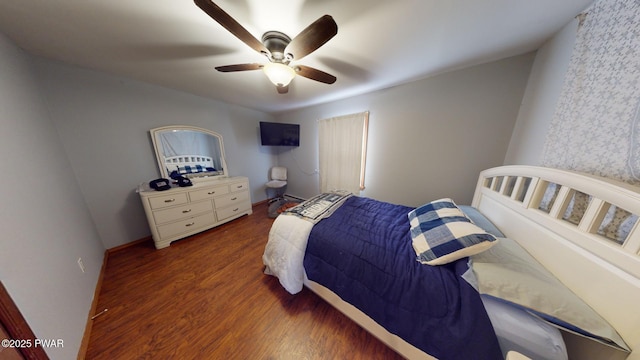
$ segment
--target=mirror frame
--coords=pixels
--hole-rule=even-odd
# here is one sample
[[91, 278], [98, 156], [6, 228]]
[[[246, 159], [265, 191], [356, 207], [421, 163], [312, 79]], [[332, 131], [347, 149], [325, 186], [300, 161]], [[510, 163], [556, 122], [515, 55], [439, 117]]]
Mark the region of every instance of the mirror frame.
[[150, 129], [150, 133], [159, 170], [162, 178], [170, 179], [164, 161], [164, 153], [159, 149], [163, 146], [157, 140], [157, 135], [164, 132], [185, 130], [188, 131], [200, 132], [217, 138], [220, 148], [220, 162], [223, 170], [217, 172], [215, 175], [208, 175], [205, 173], [186, 174], [185, 176], [196, 182], [228, 177], [228, 172], [225, 157], [225, 150], [222, 135], [214, 131], [193, 126], [183, 125], [172, 125]]

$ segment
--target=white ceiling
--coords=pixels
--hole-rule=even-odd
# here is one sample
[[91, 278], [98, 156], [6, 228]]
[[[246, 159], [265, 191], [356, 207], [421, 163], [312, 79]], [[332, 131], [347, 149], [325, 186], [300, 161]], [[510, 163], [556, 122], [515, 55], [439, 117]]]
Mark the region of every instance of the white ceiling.
[[215, 71], [214, 66], [267, 61], [263, 57], [232, 35], [189, 0], [0, 0], [0, 31], [29, 53], [84, 67], [144, 81], [268, 112], [276, 112], [338, 99], [392, 86], [451, 70], [495, 60], [535, 50], [594, 0], [298, 0], [214, 0], [259, 40], [268, 29], [281, 31], [293, 37], [323, 14], [330, 14], [338, 24], [338, 34], [318, 50], [298, 62], [327, 72], [337, 77], [337, 83], [328, 85], [297, 76], [286, 94], [279, 94], [261, 71], [222, 73]]

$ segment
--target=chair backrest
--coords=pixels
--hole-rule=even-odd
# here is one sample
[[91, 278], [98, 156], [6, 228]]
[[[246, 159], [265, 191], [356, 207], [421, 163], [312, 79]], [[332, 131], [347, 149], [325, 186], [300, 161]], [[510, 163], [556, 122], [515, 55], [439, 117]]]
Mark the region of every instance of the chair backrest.
[[271, 170], [271, 180], [287, 180], [287, 168], [285, 167], [272, 167]]

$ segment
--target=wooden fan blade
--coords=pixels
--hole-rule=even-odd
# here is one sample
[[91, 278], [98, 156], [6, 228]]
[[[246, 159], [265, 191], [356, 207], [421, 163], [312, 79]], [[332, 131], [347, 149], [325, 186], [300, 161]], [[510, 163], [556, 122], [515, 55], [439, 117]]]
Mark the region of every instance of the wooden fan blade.
[[332, 75], [317, 69], [311, 67], [300, 65], [296, 65], [294, 68], [297, 74], [304, 77], [317, 81], [328, 84], [333, 84], [338, 79]]
[[285, 49], [285, 53], [289, 60], [299, 60], [317, 49], [328, 41], [337, 34], [337, 24], [330, 15], [324, 15], [306, 28], [294, 38], [290, 42]]
[[277, 90], [279, 94], [284, 94], [288, 93], [289, 85], [285, 85], [287, 86], [276, 86]]
[[247, 64], [239, 64], [223, 66], [219, 66], [215, 68], [217, 70], [221, 72], [231, 72], [244, 71], [257, 70], [262, 69], [263, 65], [262, 64], [254, 63], [251, 63]]
[[270, 55], [269, 51], [265, 46], [234, 19], [217, 5], [210, 0], [194, 0], [195, 4], [217, 22], [235, 36], [256, 51], [265, 55]]

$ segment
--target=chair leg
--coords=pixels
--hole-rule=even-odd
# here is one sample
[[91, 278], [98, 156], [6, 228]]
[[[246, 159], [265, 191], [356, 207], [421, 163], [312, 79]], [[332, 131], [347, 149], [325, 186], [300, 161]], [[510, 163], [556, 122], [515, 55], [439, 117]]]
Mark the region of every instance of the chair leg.
[[[267, 188], [267, 195], [268, 203], [270, 204], [276, 201], [284, 201], [285, 199], [284, 194], [286, 190], [286, 185], [285, 187], [279, 188]], [[269, 190], [272, 190], [273, 194], [273, 197], [270, 197]]]

